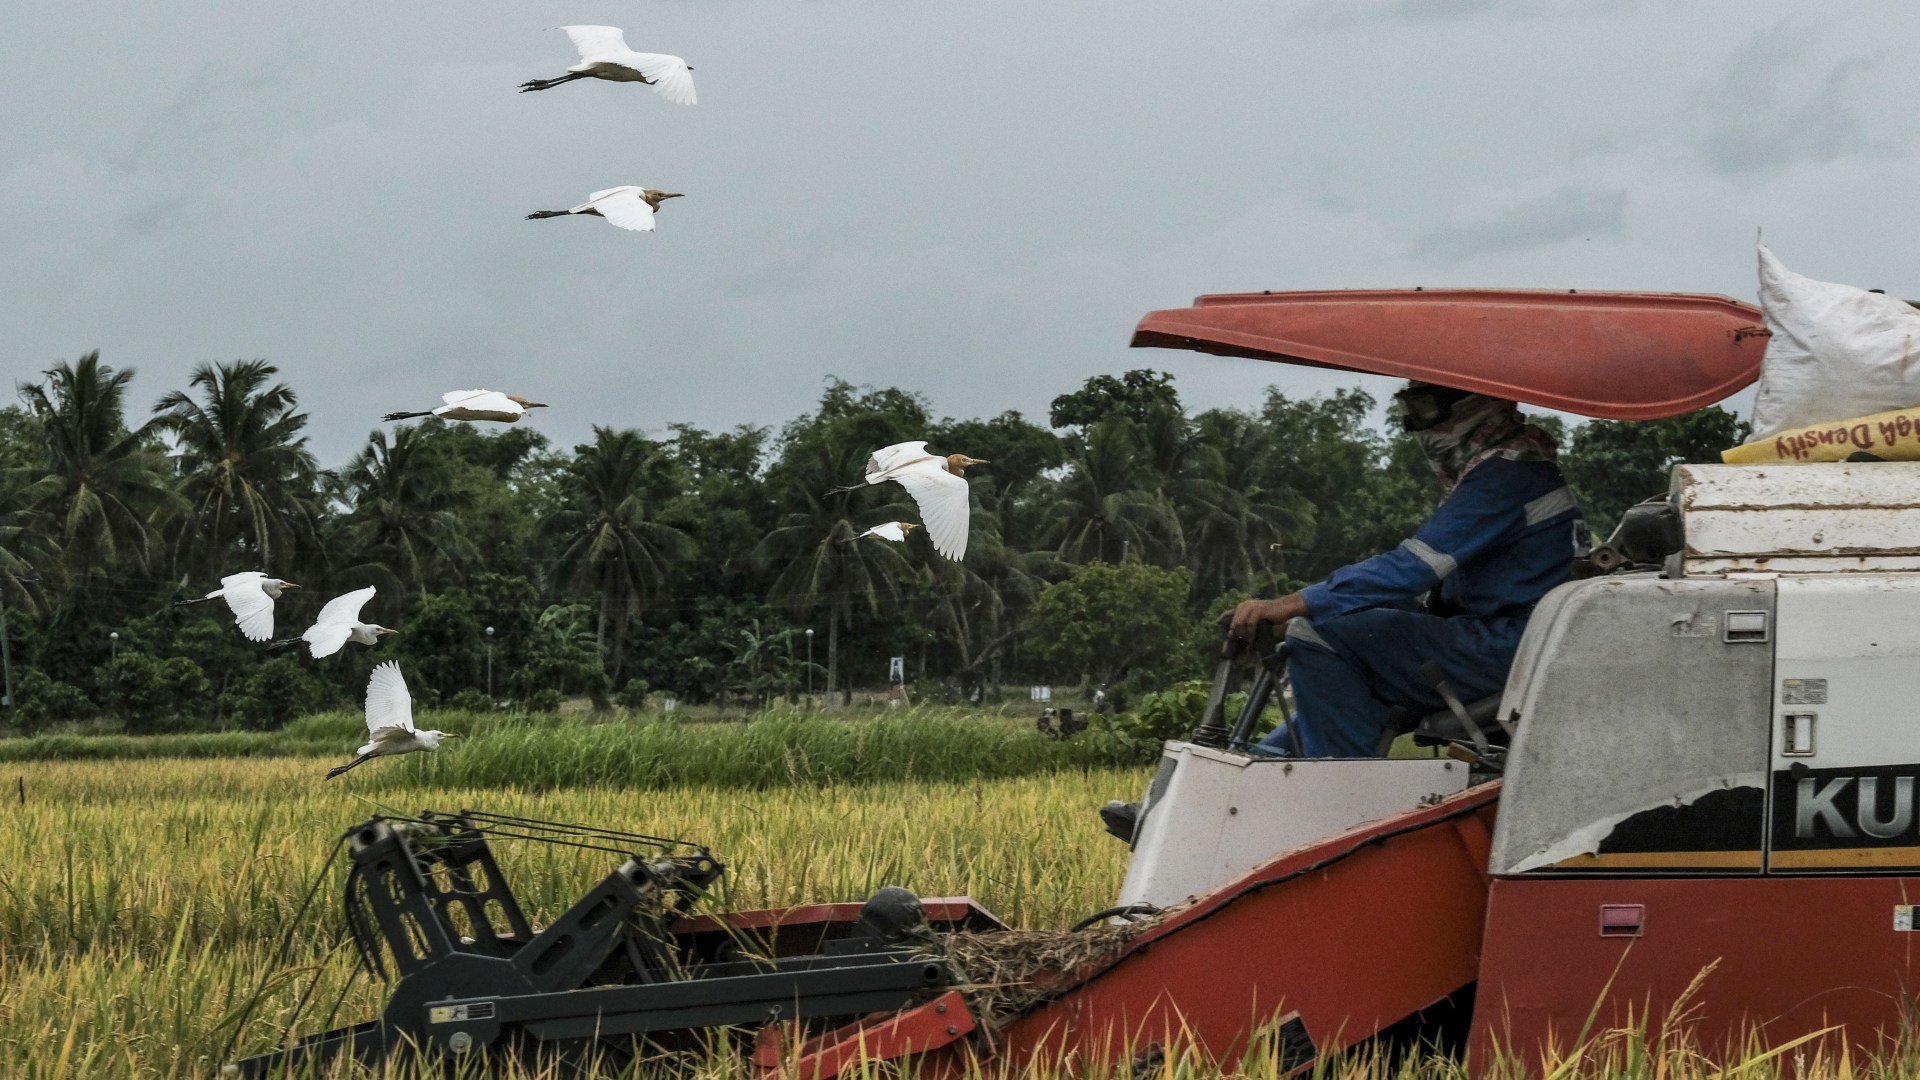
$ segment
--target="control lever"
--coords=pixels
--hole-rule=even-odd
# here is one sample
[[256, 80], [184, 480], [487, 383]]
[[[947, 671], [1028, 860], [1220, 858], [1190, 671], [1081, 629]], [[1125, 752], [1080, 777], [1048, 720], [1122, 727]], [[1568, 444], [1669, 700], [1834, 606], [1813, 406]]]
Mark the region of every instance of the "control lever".
[[1206, 708], [1190, 739], [1195, 744], [1216, 749], [1223, 749], [1228, 745], [1230, 734], [1224, 719], [1225, 700], [1232, 688], [1235, 663], [1248, 645], [1244, 640], [1229, 635], [1223, 643], [1220, 660], [1215, 669]]
[[1429, 661], [1421, 665], [1421, 674], [1430, 684], [1472, 739], [1476, 752], [1482, 760], [1491, 760], [1492, 748], [1479, 724], [1472, 719], [1466, 706], [1451, 686], [1443, 670], [1436, 662]]
[[1248, 698], [1234, 727], [1226, 749], [1236, 752], [1245, 751], [1253, 726], [1277, 691], [1295, 757], [1304, 757], [1304, 752], [1299, 731], [1290, 723], [1291, 717], [1287, 712], [1282, 685], [1290, 652], [1284, 640], [1261, 656], [1257, 662], [1259, 670], [1250, 689]]

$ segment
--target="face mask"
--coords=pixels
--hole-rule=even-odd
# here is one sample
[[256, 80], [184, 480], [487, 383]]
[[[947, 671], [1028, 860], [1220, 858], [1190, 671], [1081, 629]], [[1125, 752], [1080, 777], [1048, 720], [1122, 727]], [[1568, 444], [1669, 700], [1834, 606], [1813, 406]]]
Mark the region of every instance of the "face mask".
[[1391, 414], [1405, 432], [1415, 434], [1429, 430], [1445, 422], [1450, 416], [1456, 403], [1472, 395], [1466, 392], [1438, 386], [1420, 386], [1406, 388], [1394, 396]]

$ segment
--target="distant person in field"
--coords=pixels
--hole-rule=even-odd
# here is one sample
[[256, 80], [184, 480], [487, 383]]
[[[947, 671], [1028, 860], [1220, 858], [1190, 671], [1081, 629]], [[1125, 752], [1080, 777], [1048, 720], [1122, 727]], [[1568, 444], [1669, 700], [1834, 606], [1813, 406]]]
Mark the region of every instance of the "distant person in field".
[[1263, 622], [1285, 627], [1296, 707], [1293, 719], [1258, 744], [1255, 751], [1272, 756], [1369, 757], [1384, 754], [1394, 707], [1425, 713], [1447, 707], [1421, 669], [1436, 662], [1462, 700], [1469, 702], [1500, 692], [1533, 607], [1549, 590], [1568, 580], [1573, 560], [1587, 539], [1583, 516], [1558, 466], [1553, 436], [1524, 420], [1514, 402], [1415, 381], [1395, 395], [1392, 416], [1418, 442], [1447, 494], [1431, 516], [1399, 547], [1332, 572], [1325, 580], [1283, 597], [1243, 601], [1224, 620], [1233, 636], [1250, 640]]

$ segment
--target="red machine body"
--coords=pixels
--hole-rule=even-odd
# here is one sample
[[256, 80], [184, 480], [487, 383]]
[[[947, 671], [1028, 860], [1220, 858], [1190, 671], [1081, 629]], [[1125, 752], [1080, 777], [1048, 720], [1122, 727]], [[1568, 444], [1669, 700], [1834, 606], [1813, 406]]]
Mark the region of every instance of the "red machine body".
[[[1920, 690], [1899, 611], [1920, 589], [1908, 562], [1866, 560], [1920, 527], [1920, 495], [1920, 466], [1877, 465], [1869, 478], [1839, 471], [1795, 494], [1731, 472], [1693, 480], [1672, 504], [1704, 518], [1696, 569], [1650, 569], [1562, 586], [1537, 610], [1498, 711], [1517, 731], [1505, 778], [1288, 850], [1160, 917], [1109, 960], [1059, 975], [1049, 996], [1013, 1018], [975, 1018], [961, 994], [869, 1019], [798, 1045], [764, 1042], [761, 1064], [817, 1080], [865, 1058], [916, 1057], [922, 1071], [951, 1076], [1066, 1060], [1098, 1072], [1180, 1047], [1228, 1067], [1262, 1054], [1286, 1071], [1340, 1050], [1408, 1033], [1445, 1039], [1477, 1068], [1498, 1057], [1542, 1071], [1585, 1030], [1657, 1026], [1679, 1006], [1687, 1037], [1708, 1055], [1814, 1036], [1877, 1052], [1910, 1023], [1920, 932], [1918, 766], [1893, 705]], [[1143, 318], [1132, 342], [1431, 381], [1594, 417], [1648, 420], [1718, 402], [1756, 379], [1767, 336], [1756, 308], [1718, 296], [1496, 290], [1371, 291], [1211, 296]], [[1786, 554], [1806, 577], [1743, 570]], [[1860, 563], [1821, 562], [1832, 546]]]

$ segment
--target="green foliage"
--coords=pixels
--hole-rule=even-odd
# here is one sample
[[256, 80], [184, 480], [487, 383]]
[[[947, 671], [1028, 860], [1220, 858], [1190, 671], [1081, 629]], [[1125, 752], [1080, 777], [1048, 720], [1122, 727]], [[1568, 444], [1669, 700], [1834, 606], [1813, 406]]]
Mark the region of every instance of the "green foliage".
[[556, 708], [567, 692], [601, 687], [604, 679], [592, 630], [592, 608], [585, 604], [551, 605], [543, 611], [532, 628], [524, 650], [524, 662], [513, 671], [507, 682], [513, 697], [528, 700], [530, 709], [533, 695], [552, 695], [552, 708]]
[[[423, 707], [470, 692], [544, 708], [583, 693], [601, 707], [628, 684], [736, 710], [813, 691], [877, 689], [889, 656], [908, 656], [916, 700], [989, 701], [1006, 686], [1061, 677], [1103, 677], [1116, 704], [1208, 669], [1215, 637], [1201, 608], [1223, 594], [1274, 596], [1402, 541], [1440, 495], [1416, 445], [1374, 427], [1375, 399], [1356, 391], [1189, 414], [1164, 372], [1095, 377], [1057, 400], [1052, 429], [1014, 414], [934, 420], [924, 399], [905, 391], [829, 380], [812, 410], [778, 429], [672, 427], [668, 439], [600, 427], [588, 444], [556, 451], [536, 429], [425, 420], [383, 427], [335, 474], [312, 459], [296, 393], [265, 360], [198, 365], [182, 388], [161, 393], [150, 424], [130, 423], [129, 375], [86, 355], [21, 388], [23, 407], [0, 408], [0, 596], [17, 679], [36, 672], [37, 705], [13, 723], [280, 728], [314, 710], [354, 704], [375, 662], [400, 661]], [[1710, 459], [1742, 433], [1731, 414], [1708, 410], [1652, 425], [1543, 423], [1563, 436], [1565, 468], [1602, 530], [1625, 503], [1663, 488], [1669, 461]], [[238, 635], [222, 603], [172, 607], [249, 568], [305, 585], [279, 601], [276, 632], [296, 635], [328, 597], [369, 584], [381, 587], [368, 615], [405, 632], [322, 665], [265, 653]], [[921, 532], [902, 544], [852, 539], [874, 523], [920, 517], [902, 488], [857, 483], [876, 448], [918, 439], [990, 461], [967, 476], [974, 503], [968, 557], [958, 564], [935, 555]], [[1058, 633], [1071, 589], [1035, 610], [1044, 591], [1090, 564], [1141, 565], [1189, 574], [1183, 602], [1143, 652], [1126, 633], [1094, 650], [1085, 628]], [[109, 664], [114, 633], [122, 655], [147, 658]]]
[[1188, 569], [1165, 570], [1138, 562], [1120, 565], [1090, 563], [1076, 569], [1068, 579], [1048, 587], [1036, 600], [1027, 623], [1029, 646], [1035, 657], [1057, 674], [1089, 674], [1097, 684], [1110, 683], [1134, 664], [1153, 664], [1175, 654], [1191, 627], [1184, 608], [1193, 577]]
[[1561, 465], [1581, 502], [1596, 538], [1605, 538], [1627, 506], [1668, 491], [1670, 467], [1679, 463], [1719, 463], [1721, 452], [1746, 440], [1750, 425], [1720, 407], [1713, 406], [1664, 420], [1629, 422], [1596, 420], [1576, 429]]
[[96, 715], [96, 707], [83, 691], [73, 685], [53, 679], [44, 672], [36, 669], [30, 669], [17, 676], [14, 688], [14, 707], [6, 713], [17, 732], [32, 733], [54, 722], [83, 720]]
[[531, 713], [557, 713], [565, 697], [559, 690], [550, 687], [534, 691], [526, 696], [523, 705], [524, 710]]
[[286, 726], [296, 718], [343, 704], [342, 698], [346, 696], [338, 686], [311, 671], [292, 656], [278, 656], [253, 664], [221, 699], [222, 709], [237, 726], [255, 730], [272, 730]]
[[493, 706], [483, 689], [466, 688], [452, 695], [447, 701], [447, 706], [451, 711], [474, 713], [491, 711]]
[[1110, 417], [1120, 416], [1137, 423], [1147, 423], [1156, 414], [1164, 412], [1180, 413], [1181, 407], [1170, 373], [1134, 368], [1118, 378], [1106, 374], [1089, 378], [1081, 390], [1056, 397], [1051, 405], [1050, 422], [1056, 428], [1090, 426]]
[[129, 732], [140, 733], [179, 728], [197, 710], [210, 689], [210, 684], [198, 665], [183, 657], [155, 658], [144, 653], [127, 650], [96, 671], [94, 681], [104, 707], [120, 718]]
[[646, 708], [650, 685], [644, 679], [628, 679], [614, 696], [615, 702], [623, 708], [637, 711]]

